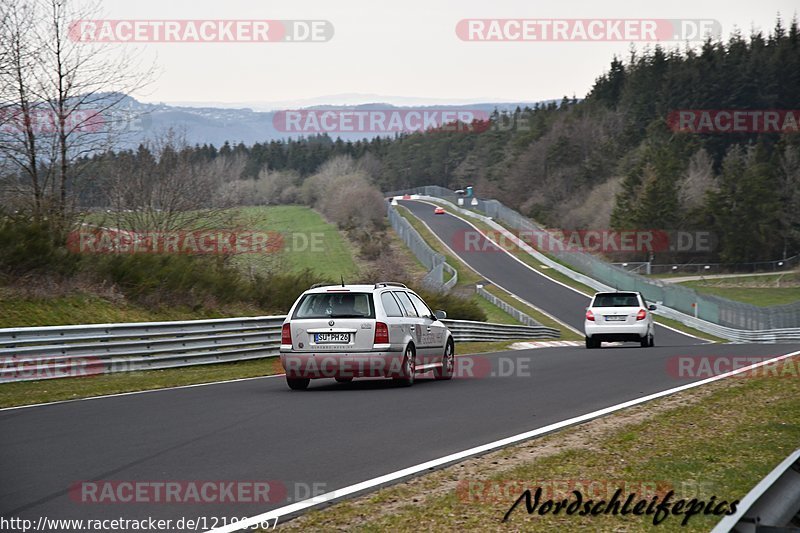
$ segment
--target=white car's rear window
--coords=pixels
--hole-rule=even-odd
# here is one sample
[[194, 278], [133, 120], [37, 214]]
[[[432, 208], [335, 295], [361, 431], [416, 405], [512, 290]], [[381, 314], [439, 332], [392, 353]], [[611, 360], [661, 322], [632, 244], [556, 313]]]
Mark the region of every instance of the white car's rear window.
[[595, 296], [593, 307], [635, 307], [639, 306], [639, 301], [637, 295], [634, 293], [609, 293], [607, 294], [599, 294]]
[[371, 293], [337, 292], [313, 293], [305, 294], [297, 306], [293, 315], [294, 319], [315, 318], [375, 318], [375, 312]]

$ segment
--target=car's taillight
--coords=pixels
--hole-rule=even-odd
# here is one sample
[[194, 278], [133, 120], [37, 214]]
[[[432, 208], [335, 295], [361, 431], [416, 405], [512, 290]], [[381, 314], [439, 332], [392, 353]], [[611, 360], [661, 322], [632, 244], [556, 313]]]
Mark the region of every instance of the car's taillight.
[[389, 335], [388, 328], [387, 324], [380, 322], [376, 322], [375, 327], [374, 344], [389, 344]]
[[595, 321], [595, 318], [591, 310], [587, 310], [586, 313], [586, 320], [591, 321]]
[[292, 345], [292, 339], [290, 326], [289, 322], [282, 325], [281, 344], [284, 345]]
[[646, 318], [647, 314], [645, 310], [644, 309], [640, 309], [637, 314], [636, 319], [638, 321], [643, 320]]

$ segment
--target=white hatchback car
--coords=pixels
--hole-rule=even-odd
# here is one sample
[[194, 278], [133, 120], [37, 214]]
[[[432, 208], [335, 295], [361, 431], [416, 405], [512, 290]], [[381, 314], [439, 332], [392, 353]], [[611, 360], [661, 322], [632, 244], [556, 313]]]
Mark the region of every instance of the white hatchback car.
[[584, 325], [586, 348], [599, 348], [603, 341], [630, 341], [639, 342], [642, 347], [651, 347], [655, 345], [654, 334], [654, 322], [652, 312], [656, 310], [656, 305], [647, 305], [643, 296], [637, 292], [598, 292], [593, 297], [590, 305], [586, 310]]
[[389, 377], [403, 385], [412, 385], [416, 374], [432, 371], [436, 379], [451, 379], [454, 367], [454, 342], [452, 334], [441, 320], [447, 317], [444, 311], [432, 311], [418, 295], [401, 283], [383, 282], [372, 285], [333, 285], [315, 286], [303, 293], [291, 308], [282, 327], [280, 358], [289, 388], [296, 390], [306, 389], [311, 379], [334, 378], [340, 382], [349, 382], [355, 377]]

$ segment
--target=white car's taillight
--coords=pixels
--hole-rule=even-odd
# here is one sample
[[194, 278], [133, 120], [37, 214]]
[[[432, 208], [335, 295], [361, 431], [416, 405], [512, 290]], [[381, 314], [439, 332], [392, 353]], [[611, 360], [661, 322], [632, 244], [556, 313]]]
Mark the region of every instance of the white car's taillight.
[[380, 322], [376, 322], [375, 327], [374, 344], [389, 344], [389, 335], [388, 328], [387, 324]]
[[587, 310], [586, 313], [586, 317], [585, 315], [586, 320], [591, 321], [595, 321], [595, 318], [591, 310]]
[[282, 325], [281, 342], [282, 345], [292, 345], [292, 339], [290, 326], [289, 322]]
[[636, 319], [638, 321], [646, 319], [647, 313], [645, 310], [646, 309], [640, 309], [637, 314]]

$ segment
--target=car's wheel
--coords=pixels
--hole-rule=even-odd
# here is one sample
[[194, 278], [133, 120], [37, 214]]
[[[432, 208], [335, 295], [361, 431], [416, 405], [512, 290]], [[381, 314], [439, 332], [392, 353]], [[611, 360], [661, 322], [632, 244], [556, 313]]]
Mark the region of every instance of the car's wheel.
[[401, 386], [410, 386], [414, 384], [416, 370], [415, 363], [415, 351], [413, 346], [409, 345], [406, 349], [400, 373], [400, 376], [393, 378], [396, 383]]
[[594, 347], [594, 341], [593, 339], [589, 337], [585, 337], [585, 343], [586, 349], [593, 349]]
[[308, 386], [310, 382], [310, 378], [291, 378], [287, 377], [286, 380], [289, 387], [293, 390], [305, 390]]
[[640, 338], [640, 346], [643, 347], [649, 347], [650, 345], [651, 340], [651, 336], [652, 335], [648, 334], [643, 337]]
[[452, 378], [454, 372], [455, 358], [453, 342], [449, 340], [446, 345], [442, 363], [442, 366], [435, 369], [434, 372], [434, 378], [438, 380], [447, 380]]
[[649, 347], [654, 347], [655, 345], [654, 335], [652, 332], [650, 335], [649, 343]]
[[335, 381], [341, 383], [348, 383], [353, 381], [353, 377], [335, 377]]

